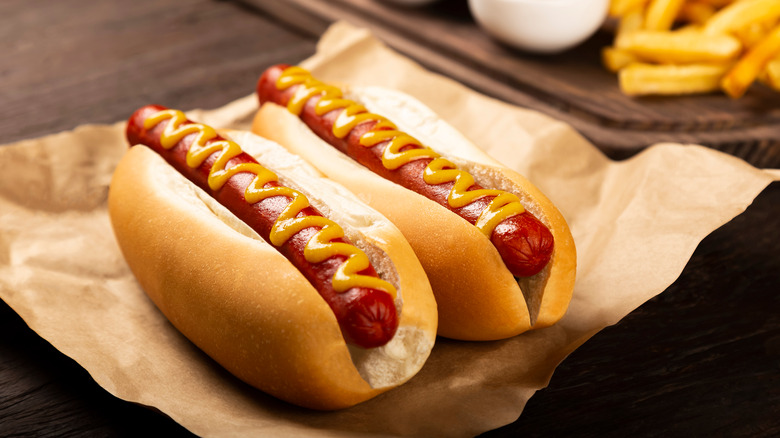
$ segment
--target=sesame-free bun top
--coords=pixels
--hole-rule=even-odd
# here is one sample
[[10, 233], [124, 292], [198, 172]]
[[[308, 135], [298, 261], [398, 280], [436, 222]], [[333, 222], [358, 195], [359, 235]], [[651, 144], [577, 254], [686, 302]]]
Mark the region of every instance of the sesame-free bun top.
[[109, 213], [120, 248], [144, 291], [176, 328], [226, 369], [244, 381], [280, 399], [309, 408], [328, 410], [348, 407], [371, 398], [405, 382], [420, 370], [434, 345], [437, 321], [435, 302], [425, 275], [409, 244], [388, 220], [354, 199], [353, 194], [320, 176], [316, 171], [275, 144], [250, 133], [230, 132], [228, 136], [280, 177], [280, 182], [304, 193], [321, 212], [344, 228], [346, 236], [367, 254], [380, 276], [398, 289], [399, 327], [393, 339], [383, 347], [368, 350], [346, 345], [333, 312], [307, 279], [281, 254], [213, 198], [180, 175], [157, 154], [145, 146], [134, 146], [127, 152], [114, 173], [109, 194]]
[[435, 202], [377, 175], [317, 137], [302, 121], [284, 108], [272, 103], [264, 104], [255, 117], [252, 130], [281, 144], [291, 151], [307, 159], [323, 173], [353, 191], [358, 197], [393, 221], [409, 241], [425, 269], [435, 294], [439, 312], [439, 335], [464, 340], [492, 340], [508, 338], [533, 328], [541, 328], [554, 324], [564, 315], [572, 296], [576, 272], [576, 249], [566, 221], [549, 199], [523, 176], [499, 164], [421, 103], [406, 94], [379, 87], [347, 89], [344, 97], [365, 105], [369, 111], [386, 117], [400, 128], [474, 176], [480, 186], [504, 190], [517, 195], [525, 208], [537, 217], [552, 233], [555, 244], [551, 260], [542, 271], [531, 277], [516, 279], [509, 271], [491, 241], [469, 222]]

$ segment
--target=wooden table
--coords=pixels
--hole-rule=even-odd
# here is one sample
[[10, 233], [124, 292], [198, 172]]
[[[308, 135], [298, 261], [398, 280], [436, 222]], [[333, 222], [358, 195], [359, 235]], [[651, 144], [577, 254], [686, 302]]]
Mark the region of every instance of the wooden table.
[[[780, 184], [776, 183], [763, 192], [745, 213], [703, 240], [680, 277], [667, 291], [637, 309], [615, 326], [603, 330], [575, 352], [556, 370], [549, 387], [533, 396], [519, 420], [484, 436], [780, 436], [780, 223]], [[126, 117], [137, 107], [154, 101], [181, 108], [213, 108], [249, 93], [262, 69], [274, 63], [298, 61], [313, 53], [317, 35], [325, 28], [328, 14], [290, 12], [302, 2], [156, 1], [50, 1], [6, 0], [0, 4], [0, 128], [5, 143], [69, 129], [84, 123], [114, 122]], [[189, 436], [189, 432], [158, 412], [118, 400], [94, 383], [87, 372], [35, 334], [4, 302], [0, 306], [0, 436], [135, 436], [158, 432], [165, 436]], [[494, 83], [472, 72], [468, 61], [445, 51], [426, 65], [489, 92], [510, 91], [505, 98], [542, 111], [550, 111], [534, 91], [500, 76]], [[745, 132], [745, 142], [712, 144], [756, 163], [774, 163], [776, 153], [771, 138], [755, 140], [773, 129], [769, 127], [763, 133]], [[413, 13], [417, 20], [451, 20], [461, 34], [476, 31], [464, 16], [464, 2], [452, 1]], [[413, 56], [425, 53], [425, 43], [416, 46], [403, 39], [404, 31], [385, 18], [379, 32]], [[590, 138], [606, 151], [638, 149], [641, 143], [617, 147], [584, 118], [573, 125], [595, 134]], [[531, 70], [546, 60], [513, 52], [511, 61]], [[770, 109], [757, 118], [773, 122], [774, 112]], [[350, 10], [369, 21], [371, 17], [352, 6]], [[632, 139], [652, 139], [659, 131], [655, 131]], [[333, 8], [345, 8], [349, 1], [335, 1]], [[576, 118], [576, 111], [561, 118]]]

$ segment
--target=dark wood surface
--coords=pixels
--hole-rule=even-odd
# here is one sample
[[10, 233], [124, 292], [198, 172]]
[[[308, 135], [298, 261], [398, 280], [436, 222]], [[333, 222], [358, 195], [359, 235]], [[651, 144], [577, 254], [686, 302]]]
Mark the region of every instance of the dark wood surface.
[[[768, 437], [780, 435], [780, 182], [767, 188], [744, 214], [703, 240], [678, 280], [664, 293], [640, 307], [616, 325], [597, 334], [560, 365], [548, 387], [532, 397], [519, 421], [484, 435], [488, 437], [533, 436], [683, 436]], [[4, 142], [39, 136], [90, 122], [111, 122], [125, 118], [137, 107], [153, 101], [180, 108], [215, 107], [249, 93], [262, 69], [277, 62], [296, 62], [313, 53], [321, 18], [303, 15], [298, 20], [309, 28], [289, 24], [274, 14], [237, 2], [149, 0], [131, 2], [75, 0], [49, 1], [5, 0], [0, 3], [0, 124]], [[0, 436], [143, 436], [157, 431], [163, 436], [186, 436], [190, 433], [160, 413], [116, 399], [97, 385], [87, 372], [35, 334], [4, 302], [0, 306]], [[453, 14], [462, 14], [462, 6], [455, 5]], [[514, 92], [520, 96], [526, 91], [519, 87]], [[452, 65], [465, 62], [453, 57]]]

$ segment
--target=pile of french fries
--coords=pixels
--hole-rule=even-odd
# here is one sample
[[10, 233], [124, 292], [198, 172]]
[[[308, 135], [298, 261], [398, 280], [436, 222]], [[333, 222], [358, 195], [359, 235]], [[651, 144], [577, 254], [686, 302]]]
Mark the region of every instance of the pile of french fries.
[[721, 90], [733, 98], [740, 98], [754, 81], [758, 80], [780, 92], [780, 0], [611, 0], [610, 15], [617, 18], [618, 24], [613, 46], [604, 48], [602, 58], [605, 67], [618, 75], [620, 88], [626, 95], [673, 95], [716, 92]]

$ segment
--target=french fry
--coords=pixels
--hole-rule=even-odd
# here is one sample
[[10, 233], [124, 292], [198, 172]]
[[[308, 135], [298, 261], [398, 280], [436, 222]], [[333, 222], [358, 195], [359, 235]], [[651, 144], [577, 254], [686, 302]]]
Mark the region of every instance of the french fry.
[[777, 56], [768, 62], [763, 72], [763, 82], [770, 87], [777, 91], [780, 91], [780, 57]]
[[755, 22], [734, 31], [734, 34], [742, 43], [745, 48], [749, 49], [755, 46], [766, 37], [769, 32], [774, 26], [775, 23], [763, 23]]
[[[638, 57], [624, 50], [613, 47], [606, 47], [602, 49], [602, 62], [607, 69], [614, 73], [631, 63], [640, 61]], [[644, 8], [641, 6], [637, 6], [627, 12], [620, 18], [616, 33], [617, 38], [635, 31], [641, 30], [644, 23]]]
[[647, 95], [673, 95], [707, 93], [717, 91], [719, 87], [720, 80], [729, 68], [723, 65], [696, 64], [686, 65], [657, 65], [636, 63], [623, 68], [619, 73], [619, 85], [622, 92], [630, 96]]
[[650, 0], [646, 13], [645, 18], [644, 28], [648, 30], [661, 31], [670, 30], [685, 0]]
[[602, 61], [605, 67], [610, 71], [614, 73], [629, 65], [641, 61], [638, 57], [626, 51], [612, 47], [606, 47], [602, 49]]
[[741, 97], [747, 89], [772, 58], [776, 57], [780, 52], [780, 25], [778, 25], [760, 42], [746, 53], [722, 79], [721, 86], [728, 95], [733, 98]]
[[739, 0], [697, 0], [699, 1], [713, 6], [717, 8], [720, 8], [728, 5]]
[[[611, 0], [611, 15], [620, 17], [613, 46], [602, 49], [602, 62], [608, 70], [618, 73], [620, 89], [627, 95], [658, 94], [686, 94], [711, 92], [720, 90], [734, 98], [742, 96], [754, 81], [758, 80], [780, 92], [780, 0]], [[684, 26], [671, 30], [676, 23]]]
[[722, 63], [731, 60], [737, 56], [741, 49], [741, 43], [734, 37], [726, 35], [707, 36], [699, 32], [668, 32], [646, 31], [642, 30], [619, 36], [616, 40], [616, 47], [627, 51], [636, 55], [644, 60], [668, 64], [705, 63]]
[[630, 11], [636, 9], [643, 9], [648, 0], [612, 0], [610, 4], [609, 15], [613, 17], [621, 17]]
[[692, 33], [697, 33], [701, 34], [701, 29], [703, 28], [699, 25], [695, 24], [689, 24], [676, 29], [675, 29], [674, 33], [678, 34], [691, 32]]
[[733, 3], [718, 11], [706, 24], [704, 28], [704, 33], [708, 35], [715, 35], [731, 33], [752, 23], [764, 21], [770, 21], [780, 17], [780, 0], [741, 0]]
[[640, 6], [625, 13], [620, 19], [617, 29], [616, 38], [629, 33], [643, 29], [644, 19], [644, 10]]
[[698, 25], [702, 25], [715, 14], [716, 9], [713, 5], [699, 1], [689, 1], [681, 6], [678, 17], [682, 21]]

